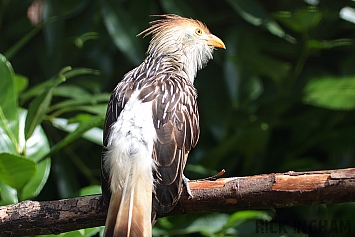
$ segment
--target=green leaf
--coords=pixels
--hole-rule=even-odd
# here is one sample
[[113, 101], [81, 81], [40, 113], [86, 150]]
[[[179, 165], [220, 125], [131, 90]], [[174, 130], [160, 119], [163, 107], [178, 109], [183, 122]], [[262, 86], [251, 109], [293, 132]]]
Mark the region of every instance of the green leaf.
[[90, 237], [95, 235], [104, 227], [94, 227], [92, 228], [83, 229], [67, 232], [56, 235], [54, 234], [48, 235], [41, 235], [37, 237]]
[[35, 128], [42, 122], [43, 118], [43, 117], [46, 113], [48, 108], [50, 105], [52, 97], [53, 89], [54, 88], [50, 88], [47, 90], [43, 91], [43, 93], [39, 96], [34, 99], [29, 108], [28, 113], [26, 118], [25, 129], [25, 138], [26, 140], [30, 138]]
[[40, 191], [42, 190], [48, 179], [50, 171], [51, 165], [51, 159], [47, 158], [37, 164], [37, 171], [35, 175], [29, 180], [23, 188], [21, 194], [20, 200], [25, 200], [33, 198], [39, 195]]
[[[53, 79], [50, 79], [36, 85], [30, 88], [21, 94], [20, 98], [21, 104], [22, 104], [31, 98], [39, 95], [49, 88], [52, 87], [53, 83]], [[60, 80], [63, 82], [65, 81], [65, 77], [63, 75], [59, 75], [56, 79]]]
[[232, 227], [236, 227], [249, 220], [261, 220], [270, 221], [273, 219], [272, 218], [268, 213], [264, 211], [247, 210], [245, 211], [240, 211], [236, 212], [230, 216], [227, 222], [222, 231], [224, 231]]
[[[43, 119], [43, 117], [46, 113], [50, 105], [53, 93], [54, 88], [61, 84], [64, 80], [80, 75], [92, 73], [97, 73], [97, 71], [89, 69], [83, 68], [74, 69], [68, 68], [70, 70], [62, 70], [58, 77], [51, 80], [51, 84], [46, 88], [42, 92], [39, 96], [34, 99], [29, 108], [28, 114], [26, 119], [25, 128], [25, 139], [27, 140], [32, 134], [37, 125], [41, 123]], [[88, 109], [90, 109], [91, 110], [97, 111], [92, 107]], [[99, 110], [102, 111], [102, 109]]]
[[92, 195], [97, 194], [101, 194], [101, 186], [99, 185], [93, 185], [85, 187], [80, 190], [80, 196]]
[[0, 206], [12, 204], [18, 203], [17, 190], [6, 184], [0, 180]]
[[82, 88], [78, 86], [74, 85], [64, 85], [66, 84], [56, 87], [53, 93], [54, 96], [58, 96], [66, 98], [80, 99], [84, 97], [85, 98], [90, 97], [91, 95], [91, 94]]
[[[55, 88], [68, 79], [69, 79], [76, 76], [85, 75], [98, 75], [99, 71], [93, 69], [83, 68], [76, 68], [72, 69], [72, 68], [68, 66], [69, 67], [64, 67], [59, 73], [52, 78], [32, 87], [21, 95], [20, 98], [22, 103], [23, 103], [32, 97], [36, 96], [40, 94], [45, 90], [49, 88]], [[62, 90], [61, 89], [57, 89], [58, 94], [54, 93], [56, 90], [53, 93], [53, 95], [63, 96], [61, 95], [64, 95], [58, 92]], [[82, 89], [81, 91], [79, 92], [84, 93]], [[71, 95], [74, 97], [75, 99], [75, 95]]]
[[313, 6], [311, 6], [305, 9], [297, 9], [296, 11], [292, 12], [284, 11], [273, 14], [274, 17], [296, 32], [303, 32], [308, 31], [314, 28], [318, 25], [321, 20], [323, 16], [323, 13]]
[[350, 39], [338, 39], [334, 40], [325, 40], [321, 41], [315, 40], [311, 40], [307, 41], [307, 47], [311, 49], [332, 49], [337, 47], [350, 46], [354, 45], [354, 40]]
[[101, 73], [97, 70], [88, 68], [75, 68], [71, 69], [70, 67], [70, 70], [66, 70], [62, 72], [62, 75], [67, 79], [69, 79], [77, 76], [84, 75], [98, 75]]
[[[47, 181], [50, 172], [51, 162], [50, 158], [48, 158], [38, 163], [37, 164], [37, 171], [35, 175], [29, 180], [23, 188], [21, 193], [20, 200], [30, 199], [37, 196], [40, 192]], [[41, 159], [41, 157], [49, 152], [50, 148], [48, 140], [46, 134], [41, 127], [42, 126], [37, 126], [32, 136], [26, 141], [24, 140], [24, 136], [20, 136], [23, 138], [19, 142], [26, 145], [25, 149], [27, 158], [37, 162]], [[19, 113], [20, 115], [20, 134], [24, 134], [24, 126], [26, 118], [27, 111], [22, 109]]]
[[75, 38], [74, 42], [75, 44], [78, 48], [83, 48], [85, 43], [87, 42], [85, 41], [93, 40], [97, 40], [95, 39], [99, 38], [99, 34], [96, 32], [87, 32]]
[[[61, 118], [54, 118], [52, 121], [53, 126], [61, 130], [71, 133], [73, 132], [79, 127], [80, 123], [69, 123], [67, 119]], [[103, 130], [95, 127], [88, 130], [84, 133], [82, 135], [83, 138], [96, 144], [102, 146], [102, 138]], [[102, 116], [102, 124], [104, 120], [104, 119]]]
[[10, 63], [4, 56], [0, 54], [0, 74], [1, 82], [0, 105], [0, 127], [1, 137], [0, 146], [0, 150], [3, 151], [14, 152], [12, 151], [20, 152], [20, 149], [18, 141], [19, 132], [18, 129], [18, 120], [19, 116], [16, 108], [18, 107], [16, 87], [14, 81], [14, 74], [13, 69]]
[[[75, 106], [82, 105], [90, 104], [93, 105], [97, 104], [100, 102], [105, 102], [106, 108], [110, 97], [110, 94], [108, 93], [103, 93], [95, 95], [92, 95], [88, 93], [87, 94], [77, 98], [63, 101], [51, 106], [49, 110], [50, 111], [52, 111], [58, 109], [64, 109]], [[75, 89], [74, 91], [71, 93], [75, 93]]]
[[33, 161], [27, 158], [17, 155], [6, 153], [0, 153], [0, 178], [3, 182], [16, 189], [19, 190], [24, 186], [35, 173], [37, 168], [37, 164]]
[[229, 217], [229, 215], [228, 214], [218, 213], [214, 213], [199, 218], [195, 220], [191, 223], [185, 228], [184, 229], [181, 234], [194, 233], [200, 233], [204, 235], [205, 236], [215, 236], [214, 233], [215, 233], [222, 229]]
[[62, 140], [53, 146], [51, 148], [50, 152], [42, 157], [41, 159], [43, 159], [49, 156], [50, 156], [57, 151], [73, 142], [75, 140], [79, 138], [86, 132], [93, 128], [98, 126], [103, 123], [104, 119], [103, 116], [96, 116], [80, 124], [74, 131], [69, 134]]
[[15, 73], [14, 80], [14, 81], [16, 88], [17, 93], [19, 93], [23, 91], [27, 88], [28, 84], [28, 78], [22, 75], [16, 74]]
[[303, 99], [304, 103], [319, 107], [321, 107], [336, 110], [350, 110], [355, 109], [355, 76], [341, 77], [333, 77], [330, 76], [322, 78], [317, 78], [310, 80], [307, 84], [304, 89], [304, 95]]
[[[21, 145], [25, 145], [26, 156], [36, 162], [38, 162], [43, 155], [47, 153], [50, 149], [50, 146], [47, 137], [46, 133], [44, 131], [41, 126], [37, 126], [34, 131], [32, 136], [26, 141], [22, 135], [20, 141]], [[24, 134], [24, 127], [27, 115], [27, 111], [23, 109], [19, 109], [20, 119], [20, 134]]]

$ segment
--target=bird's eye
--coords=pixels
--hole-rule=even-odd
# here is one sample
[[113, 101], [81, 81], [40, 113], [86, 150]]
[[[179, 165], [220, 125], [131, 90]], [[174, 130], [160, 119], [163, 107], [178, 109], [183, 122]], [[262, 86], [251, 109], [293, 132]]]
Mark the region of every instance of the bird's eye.
[[200, 28], [196, 28], [195, 32], [197, 35], [201, 35], [202, 34], [202, 30]]

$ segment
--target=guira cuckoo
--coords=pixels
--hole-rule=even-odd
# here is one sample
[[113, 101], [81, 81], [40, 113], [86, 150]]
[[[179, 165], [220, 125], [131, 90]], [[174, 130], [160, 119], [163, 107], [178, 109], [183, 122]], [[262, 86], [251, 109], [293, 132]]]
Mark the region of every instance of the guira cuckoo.
[[183, 172], [189, 152], [197, 143], [199, 136], [199, 116], [196, 98], [197, 94], [193, 84], [197, 71], [203, 67], [212, 57], [213, 48], [225, 48], [224, 44], [218, 37], [214, 36], [204, 24], [199, 21], [169, 14], [170, 15], [159, 15], [160, 19], [150, 22], [151, 26], [138, 35], [152, 35], [145, 59], [139, 66], [128, 72], [118, 84], [114, 90], [108, 105], [104, 129], [104, 144], [102, 156], [102, 189], [104, 201], [109, 204], [108, 213], [105, 226], [105, 237], [129, 237], [151, 237], [152, 226], [158, 214], [170, 212], [177, 203], [180, 197], [183, 183], [188, 184]]

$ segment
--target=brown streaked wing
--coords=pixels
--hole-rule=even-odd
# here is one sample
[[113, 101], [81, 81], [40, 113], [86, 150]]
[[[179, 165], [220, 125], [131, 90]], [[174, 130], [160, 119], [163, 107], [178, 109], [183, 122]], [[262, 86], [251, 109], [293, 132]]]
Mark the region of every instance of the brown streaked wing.
[[165, 213], [171, 211], [176, 204], [181, 194], [182, 188], [182, 184], [183, 170], [185, 166], [188, 153], [196, 144], [199, 135], [194, 133], [199, 132], [198, 123], [198, 115], [195, 89], [190, 82], [176, 75], [171, 75], [170, 78], [157, 82], [156, 86], [159, 87], [158, 94], [153, 101], [152, 109], [153, 111], [153, 121], [157, 135], [157, 139], [154, 146], [153, 158], [155, 159], [157, 166], [154, 175], [155, 181], [155, 191], [153, 194], [153, 207], [157, 213]]

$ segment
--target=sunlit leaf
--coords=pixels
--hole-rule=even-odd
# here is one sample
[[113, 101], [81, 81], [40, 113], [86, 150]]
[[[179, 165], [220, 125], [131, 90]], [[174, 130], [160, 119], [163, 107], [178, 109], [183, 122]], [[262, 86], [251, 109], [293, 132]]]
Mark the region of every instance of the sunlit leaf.
[[80, 196], [92, 195], [97, 194], [101, 194], [101, 186], [99, 185], [93, 185], [85, 187], [80, 190]]
[[27, 88], [28, 84], [28, 78], [22, 75], [16, 74], [15, 73], [14, 80], [16, 87], [17, 93], [19, 93], [23, 91]]
[[[68, 123], [68, 120], [63, 118], [56, 118], [52, 120], [52, 124], [59, 129], [60, 129], [69, 133], [71, 133], [75, 131], [79, 126], [79, 123]], [[92, 142], [101, 146], [102, 144], [102, 138], [103, 130], [99, 128], [91, 128], [84, 133], [83, 132], [82, 137]], [[104, 119], [102, 116], [102, 121], [103, 123]]]
[[69, 134], [62, 140], [53, 146], [51, 148], [50, 152], [42, 157], [43, 158], [50, 156], [55, 152], [79, 138], [86, 132], [91, 129], [98, 126], [98, 125], [102, 124], [102, 123], [104, 119], [102, 116], [96, 116], [91, 119], [80, 124], [74, 131]]
[[82, 229], [68, 232], [62, 233], [58, 235], [50, 234], [52, 235], [40, 235], [40, 237], [90, 237], [96, 235], [101, 229], [101, 227], [94, 227], [92, 228]]
[[20, 152], [20, 148], [18, 142], [18, 133], [19, 135], [18, 126], [18, 114], [17, 107], [18, 107], [16, 87], [14, 81], [14, 74], [13, 69], [10, 63], [4, 56], [0, 54], [0, 76], [1, 80], [0, 97], [0, 128], [1, 136], [4, 140], [0, 142], [0, 149], [4, 151], [14, 151]]
[[17, 190], [6, 184], [0, 180], [0, 205], [5, 205], [18, 203]]

